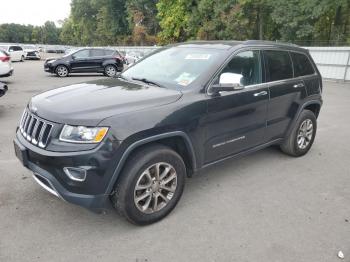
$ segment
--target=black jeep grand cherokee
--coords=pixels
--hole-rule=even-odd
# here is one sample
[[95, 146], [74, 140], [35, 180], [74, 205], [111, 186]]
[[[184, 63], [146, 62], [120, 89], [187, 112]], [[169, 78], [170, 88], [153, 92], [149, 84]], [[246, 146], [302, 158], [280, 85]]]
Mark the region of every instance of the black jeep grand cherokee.
[[159, 220], [171, 212], [180, 198], [184, 188], [185, 178], [201, 169], [229, 158], [240, 156], [277, 143], [285, 153], [294, 156], [301, 156], [307, 153], [315, 138], [318, 115], [322, 104], [322, 84], [321, 77], [307, 50], [291, 45], [257, 41], [236, 42], [230, 41], [214, 42], [188, 42], [162, 48], [131, 67], [118, 77], [67, 86], [40, 94], [32, 98], [21, 119], [14, 142], [17, 156], [27, 168], [33, 171], [35, 180], [45, 189], [64, 200], [94, 210], [106, 209], [110, 203], [127, 219], [138, 224], [148, 224]]

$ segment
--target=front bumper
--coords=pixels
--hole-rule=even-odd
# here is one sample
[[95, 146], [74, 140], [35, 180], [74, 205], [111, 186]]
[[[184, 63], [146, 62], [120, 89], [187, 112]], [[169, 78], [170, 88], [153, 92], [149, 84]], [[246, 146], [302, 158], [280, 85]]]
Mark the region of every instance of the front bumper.
[[45, 72], [54, 73], [54, 66], [53, 68], [52, 64], [46, 63], [44, 65], [44, 70]]
[[[114, 153], [106, 154], [106, 147], [103, 145], [89, 151], [73, 152], [56, 152], [46, 151], [31, 144], [18, 132], [14, 142], [15, 151], [16, 155], [23, 165], [34, 173], [33, 177], [39, 185], [52, 194], [66, 201], [86, 208], [95, 212], [99, 212], [110, 208], [109, 193], [106, 192], [114, 169], [113, 165], [114, 161], [110, 161]], [[82, 166], [86, 167], [90, 165], [86, 181], [82, 182], [72, 181], [63, 171], [63, 167], [73, 167]]]

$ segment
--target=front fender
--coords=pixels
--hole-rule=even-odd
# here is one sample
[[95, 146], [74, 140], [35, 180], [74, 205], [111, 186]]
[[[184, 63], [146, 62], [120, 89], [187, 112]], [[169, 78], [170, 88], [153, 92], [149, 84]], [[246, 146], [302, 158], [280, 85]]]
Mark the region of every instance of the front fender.
[[144, 145], [154, 142], [160, 141], [161, 139], [175, 137], [181, 137], [184, 141], [191, 158], [191, 161], [193, 170], [196, 170], [196, 158], [193, 146], [191, 141], [189, 137], [185, 132], [181, 131], [174, 131], [172, 132], [164, 133], [144, 138], [137, 141], [128, 146], [123, 153], [113, 174], [110, 180], [107, 188], [104, 195], [108, 195], [111, 193], [116, 182], [119, 177], [120, 173], [128, 158], [136, 149]]

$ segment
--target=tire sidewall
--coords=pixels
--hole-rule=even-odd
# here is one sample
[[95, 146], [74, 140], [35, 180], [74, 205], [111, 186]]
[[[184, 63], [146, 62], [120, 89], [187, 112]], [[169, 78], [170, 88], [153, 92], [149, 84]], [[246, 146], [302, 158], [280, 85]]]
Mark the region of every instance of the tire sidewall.
[[[134, 164], [132, 168], [127, 171], [128, 172], [123, 174], [129, 177], [128, 182], [125, 189], [125, 193], [123, 197], [124, 208], [126, 217], [131, 221], [137, 224], [149, 224], [158, 221], [164, 217], [172, 211], [181, 197], [184, 188], [186, 173], [185, 165], [180, 156], [179, 156], [174, 152], [170, 150], [160, 150], [162, 151], [155, 152], [146, 156], [140, 161]], [[143, 171], [152, 165], [159, 162], [163, 162], [171, 164], [177, 172], [177, 186], [173, 196], [166, 206], [159, 211], [151, 214], [147, 214], [140, 211], [136, 206], [134, 202], [134, 190], [137, 182]]]
[[[293, 133], [294, 139], [293, 143], [294, 151], [296, 154], [296, 155], [300, 156], [304, 155], [309, 151], [312, 146], [316, 135], [317, 127], [317, 121], [315, 116], [311, 111], [307, 110], [306, 110], [304, 111], [303, 111], [297, 122]], [[313, 132], [311, 140], [307, 147], [304, 149], [299, 148], [297, 139], [298, 133], [302, 123], [309, 118], [312, 122], [313, 126]]]

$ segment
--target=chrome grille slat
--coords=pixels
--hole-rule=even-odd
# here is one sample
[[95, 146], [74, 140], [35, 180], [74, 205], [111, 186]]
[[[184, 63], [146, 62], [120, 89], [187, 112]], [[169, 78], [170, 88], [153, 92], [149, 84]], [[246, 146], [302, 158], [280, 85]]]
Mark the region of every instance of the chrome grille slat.
[[40, 121], [38, 118], [37, 120], [32, 133], [32, 138], [31, 142], [36, 145], [37, 143], [36, 136], [38, 132], [38, 128], [40, 123]]
[[27, 140], [29, 140], [30, 142], [31, 138], [31, 133], [32, 127], [34, 123], [35, 118], [32, 116], [30, 121], [28, 125], [27, 132], [27, 137], [26, 135]]
[[43, 135], [45, 131], [47, 125], [48, 124], [44, 123], [40, 133], [39, 136], [38, 140], [39, 142], [39, 147], [44, 147], [44, 144], [42, 143]]
[[52, 131], [54, 126], [53, 124], [34, 115], [27, 109], [26, 109], [22, 116], [21, 120], [20, 121], [19, 129], [22, 134], [29, 142], [42, 148], [45, 148], [49, 140]]
[[33, 116], [29, 115], [28, 116], [25, 123], [24, 130], [24, 135], [26, 138], [27, 134], [28, 127], [32, 117]]
[[26, 121], [28, 117], [28, 113], [26, 112], [24, 117], [23, 120], [23, 121], [20, 127], [22, 134], [24, 132], [24, 128]]
[[22, 128], [23, 122], [27, 114], [27, 111], [25, 110], [22, 115], [20, 122], [20, 128]]

